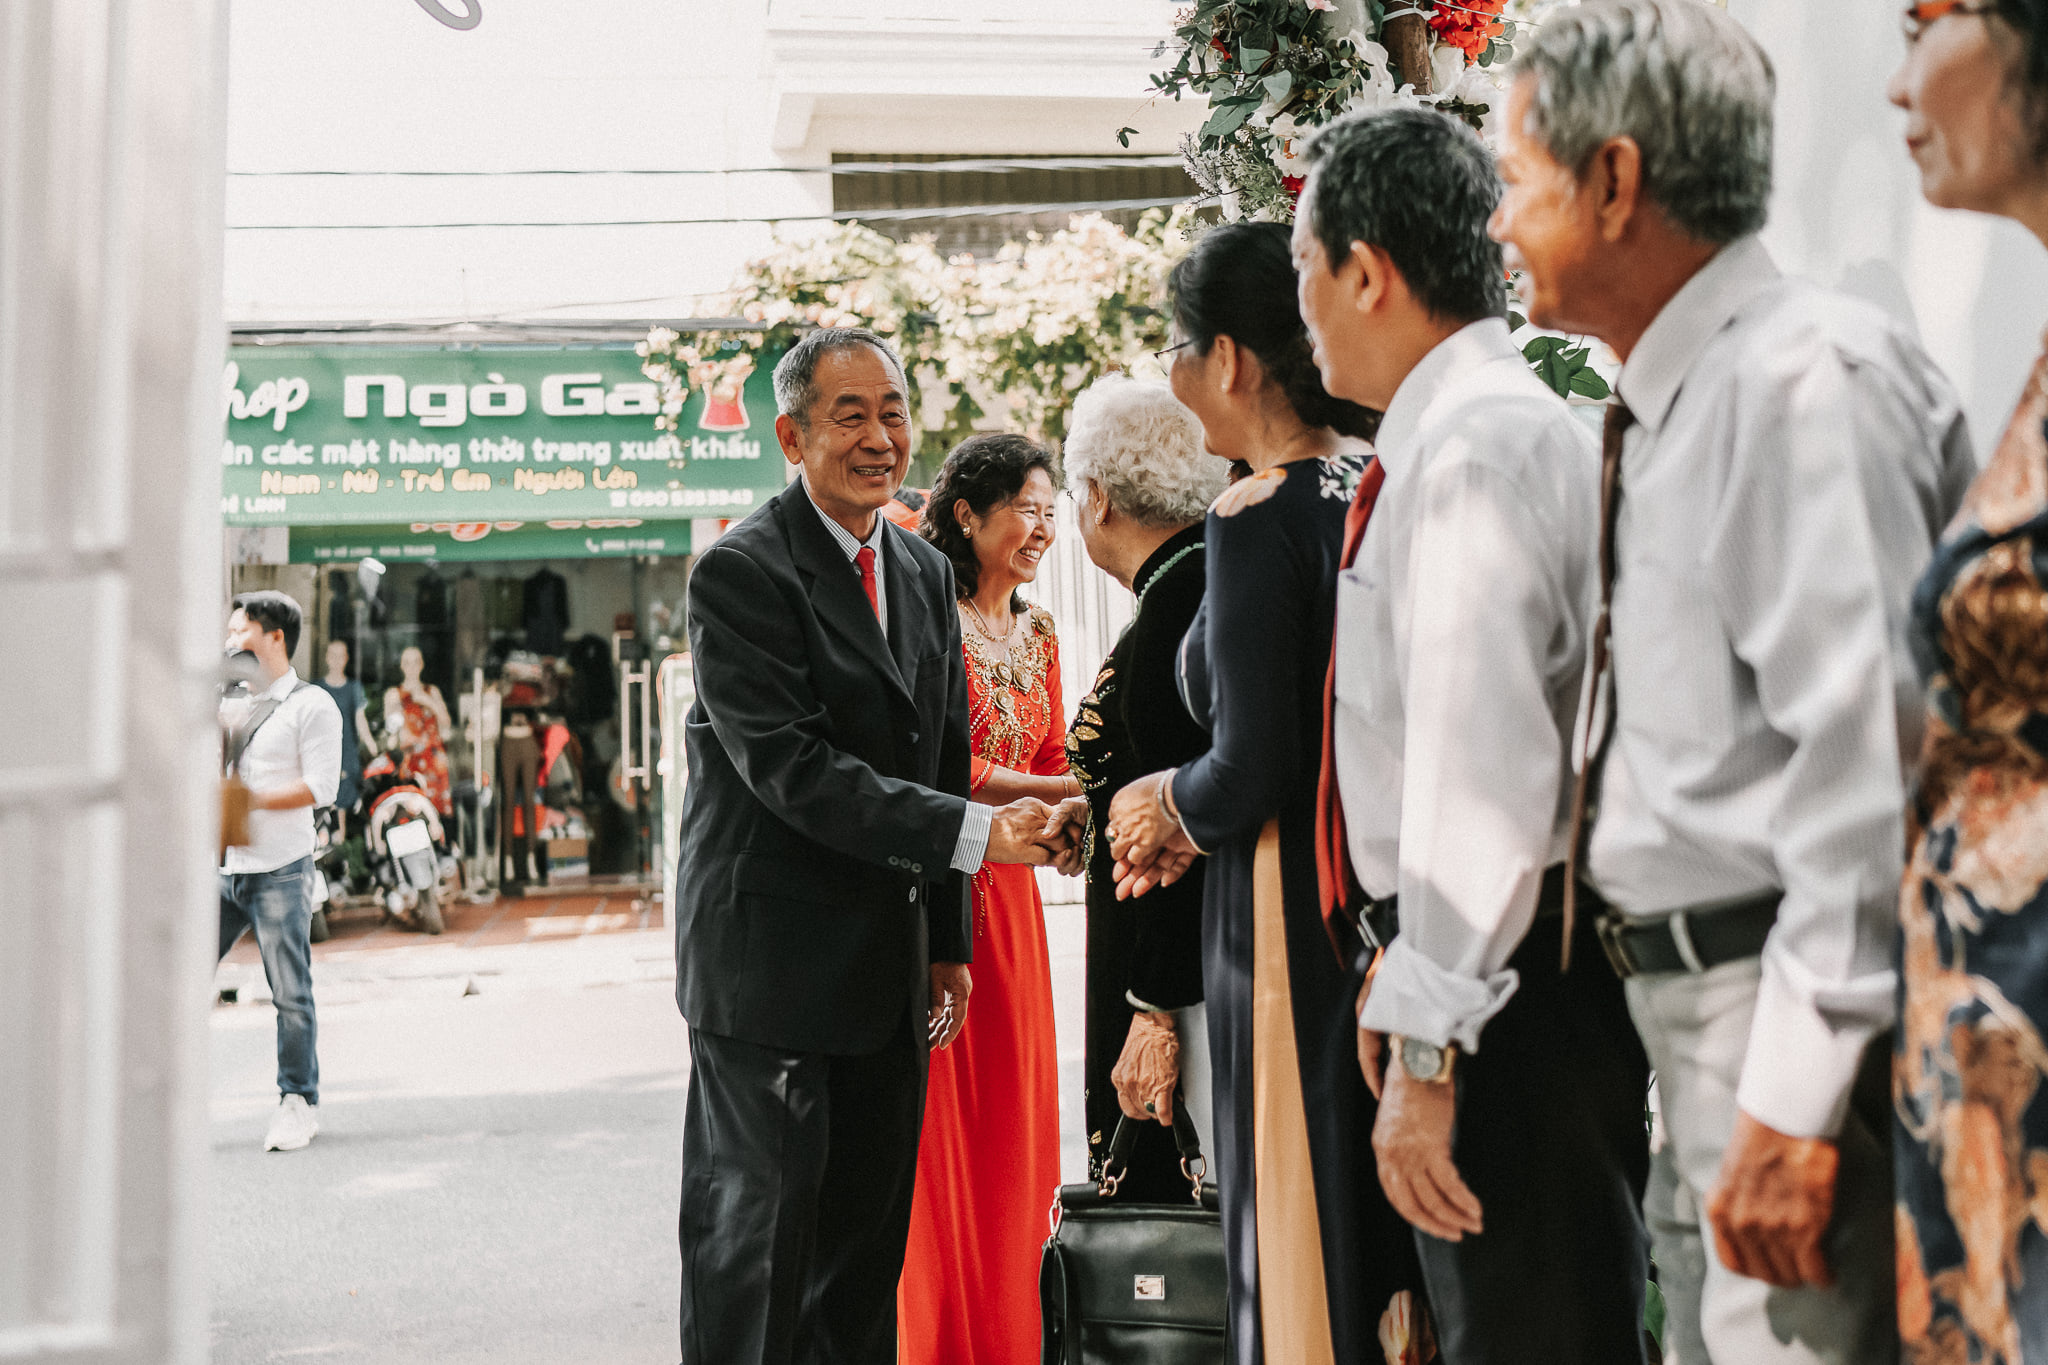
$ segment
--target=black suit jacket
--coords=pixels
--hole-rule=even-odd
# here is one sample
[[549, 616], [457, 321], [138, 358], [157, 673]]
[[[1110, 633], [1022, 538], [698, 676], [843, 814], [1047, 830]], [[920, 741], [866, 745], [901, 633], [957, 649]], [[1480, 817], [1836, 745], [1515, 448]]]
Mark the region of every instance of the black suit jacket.
[[696, 697], [684, 723], [689, 779], [681, 817], [675, 906], [678, 1004], [693, 1028], [777, 1048], [853, 1055], [880, 1049], [911, 1008], [920, 1020], [928, 999], [927, 963], [970, 960], [971, 940], [966, 878], [949, 868], [970, 791], [967, 689], [951, 565], [939, 551], [884, 519], [884, 583], [891, 627], [886, 641], [852, 564], [829, 533], [799, 481], [727, 533], [694, 566], [687, 590]]

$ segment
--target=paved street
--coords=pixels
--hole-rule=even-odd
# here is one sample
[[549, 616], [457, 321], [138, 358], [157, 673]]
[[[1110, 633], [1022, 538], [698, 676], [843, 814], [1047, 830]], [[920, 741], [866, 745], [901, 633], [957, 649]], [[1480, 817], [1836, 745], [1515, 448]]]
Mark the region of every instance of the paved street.
[[[675, 1221], [687, 1042], [673, 1003], [670, 937], [656, 908], [579, 899], [463, 908], [441, 939], [344, 924], [315, 955], [322, 1074], [321, 1135], [302, 1153], [263, 1153], [260, 1142], [274, 1102], [274, 1016], [246, 941], [222, 970], [242, 998], [213, 1010], [213, 1359], [216, 1364], [493, 1361], [495, 1365], [567, 1365], [675, 1360]], [[1063, 1102], [1079, 1107], [1081, 919], [1079, 906], [1048, 907], [1060, 1032]], [[1078, 1119], [1063, 1124], [1063, 1163], [1070, 1179], [1083, 1162]]]

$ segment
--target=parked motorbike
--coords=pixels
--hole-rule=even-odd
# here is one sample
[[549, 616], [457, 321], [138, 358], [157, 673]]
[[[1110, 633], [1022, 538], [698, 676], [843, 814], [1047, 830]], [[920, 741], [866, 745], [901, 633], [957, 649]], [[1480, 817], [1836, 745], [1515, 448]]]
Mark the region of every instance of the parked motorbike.
[[349, 882], [345, 842], [341, 834], [341, 811], [334, 807], [325, 807], [315, 811], [315, 841], [310, 941], [316, 943], [327, 941], [331, 934], [328, 918], [328, 910], [339, 910], [345, 902]]
[[431, 798], [419, 786], [403, 780], [393, 756], [385, 752], [364, 767], [362, 804], [365, 811], [365, 851], [370, 873], [392, 918], [410, 920], [432, 936], [445, 930], [444, 906], [459, 885], [459, 864], [453, 856], [445, 828]]

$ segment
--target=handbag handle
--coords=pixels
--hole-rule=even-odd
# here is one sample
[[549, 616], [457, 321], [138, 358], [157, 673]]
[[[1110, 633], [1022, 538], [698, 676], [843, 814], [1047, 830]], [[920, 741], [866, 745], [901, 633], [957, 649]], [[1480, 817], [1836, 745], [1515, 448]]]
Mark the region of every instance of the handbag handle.
[[[1198, 1133], [1181, 1089], [1177, 1086], [1174, 1094], [1172, 1131], [1183, 1175], [1192, 1183], [1194, 1201], [1201, 1203], [1203, 1179], [1207, 1168]], [[1120, 1115], [1103, 1167], [1103, 1173], [1097, 1189], [1104, 1198], [1113, 1197], [1127, 1170], [1130, 1155], [1136, 1143], [1141, 1121], [1133, 1120], [1127, 1115]]]

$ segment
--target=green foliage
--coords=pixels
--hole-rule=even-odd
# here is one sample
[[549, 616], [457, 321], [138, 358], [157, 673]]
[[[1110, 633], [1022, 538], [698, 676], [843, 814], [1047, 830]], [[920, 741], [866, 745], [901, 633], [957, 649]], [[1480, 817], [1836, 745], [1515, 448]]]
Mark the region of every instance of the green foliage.
[[1569, 397], [1575, 394], [1594, 400], [1604, 400], [1610, 396], [1610, 387], [1590, 364], [1590, 348], [1582, 345], [1574, 346], [1569, 338], [1546, 335], [1531, 339], [1522, 349], [1536, 375], [1561, 396]]
[[1076, 215], [1066, 229], [1011, 243], [993, 256], [942, 258], [926, 238], [901, 244], [852, 222], [779, 247], [747, 266], [722, 307], [767, 330], [682, 336], [658, 327], [639, 346], [644, 371], [662, 385], [664, 412], [656, 426], [671, 428], [689, 392], [743, 380], [760, 350], [785, 347], [811, 326], [866, 325], [888, 339], [905, 361], [920, 432], [917, 458], [927, 468], [963, 437], [994, 426], [1053, 442], [1062, 438], [1072, 393], [1103, 374], [1130, 366], [1166, 343], [1166, 275], [1188, 241], [1189, 211], [1153, 210], [1130, 233], [1096, 214]]

